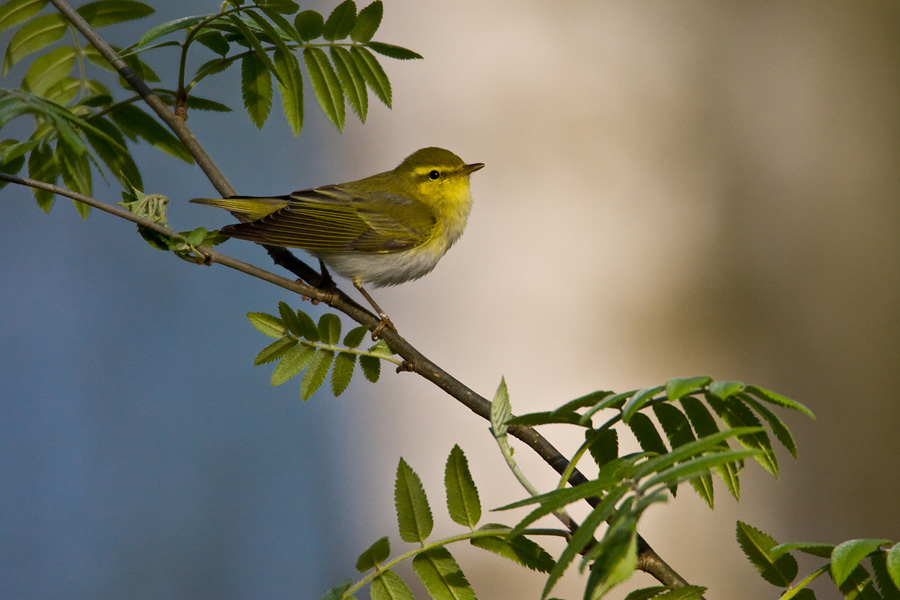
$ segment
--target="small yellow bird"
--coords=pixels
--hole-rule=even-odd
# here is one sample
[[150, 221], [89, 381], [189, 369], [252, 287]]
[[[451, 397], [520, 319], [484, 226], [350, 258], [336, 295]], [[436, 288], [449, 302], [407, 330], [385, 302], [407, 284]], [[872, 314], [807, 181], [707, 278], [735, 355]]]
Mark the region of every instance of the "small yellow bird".
[[370, 283], [377, 287], [400, 284], [427, 275], [463, 233], [472, 204], [468, 175], [484, 167], [483, 163], [466, 164], [451, 151], [432, 147], [417, 150], [394, 169], [352, 182], [325, 186], [276, 197], [253, 197], [241, 196], [214, 199], [198, 198], [191, 202], [223, 208], [250, 221], [223, 227], [221, 233], [237, 238], [268, 245], [303, 249], [354, 284], [378, 312], [383, 321], [377, 331], [391, 322], [362, 286]]

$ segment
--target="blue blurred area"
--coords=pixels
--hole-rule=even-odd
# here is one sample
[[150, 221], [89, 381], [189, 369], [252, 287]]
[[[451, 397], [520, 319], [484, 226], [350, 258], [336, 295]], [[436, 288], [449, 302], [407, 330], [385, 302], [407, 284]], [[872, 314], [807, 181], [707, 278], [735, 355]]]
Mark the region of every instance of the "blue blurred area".
[[[351, 480], [353, 473], [333, 477], [334, 455], [354, 447], [349, 413], [324, 393], [302, 404], [296, 382], [274, 389], [268, 385], [270, 368], [252, 368], [253, 355], [270, 341], [251, 327], [244, 315], [249, 310], [275, 311], [279, 299], [299, 303], [288, 294], [220, 267], [198, 267], [148, 247], [130, 224], [96, 211], [83, 223], [67, 199], [59, 199], [49, 216], [39, 210], [27, 189], [7, 185], [0, 193], [8, 218], [0, 222], [0, 383], [0, 540], [0, 598], [313, 598], [347, 575], [352, 563], [334, 558], [354, 523], [334, 517], [344, 508], [336, 482]], [[232, 115], [192, 113], [189, 124], [238, 189], [284, 192], [317, 182], [312, 170], [322, 162], [320, 144], [335, 132], [311, 117], [300, 140], [290, 135], [277, 108], [262, 133], [241, 112], [236, 75], [224, 74], [197, 91], [234, 107]], [[214, 193], [200, 170], [143, 146], [137, 151], [146, 190], [171, 197], [169, 218], [175, 228], [219, 227], [232, 218], [226, 213], [186, 204], [188, 198]], [[173, 2], [135, 28], [141, 30], [168, 19], [215, 8]], [[226, 251], [264, 266], [271, 265], [261, 248], [230, 241]], [[94, 196], [111, 203], [120, 199], [117, 186], [107, 187], [97, 176]], [[2, 86], [15, 88], [22, 74], [11, 73]]]

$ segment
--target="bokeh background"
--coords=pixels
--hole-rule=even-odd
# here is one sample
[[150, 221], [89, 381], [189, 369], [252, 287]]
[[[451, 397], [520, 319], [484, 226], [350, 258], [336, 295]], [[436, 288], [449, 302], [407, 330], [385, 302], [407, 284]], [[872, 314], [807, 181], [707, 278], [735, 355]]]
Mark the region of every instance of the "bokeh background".
[[[466, 234], [428, 279], [377, 293], [407, 339], [475, 390], [490, 397], [504, 374], [517, 413], [546, 409], [596, 389], [627, 390], [697, 373], [757, 383], [802, 401], [820, 418], [787, 415], [800, 447], [799, 462], [782, 453], [781, 481], [749, 467], [740, 505], [721, 488], [714, 513], [688, 490], [650, 513], [641, 532], [689, 581], [709, 586], [708, 598], [754, 598], [775, 592], [754, 573], [733, 539], [736, 518], [788, 540], [836, 542], [858, 537], [900, 538], [900, 415], [896, 391], [900, 345], [900, 4], [828, 2], [425, 2], [386, 0], [384, 23], [376, 38], [420, 51], [425, 61], [385, 63], [395, 91], [393, 111], [374, 105], [364, 127], [352, 119], [340, 135], [316, 111], [309, 88], [304, 133], [292, 138], [277, 107], [261, 132], [243, 115], [192, 113], [188, 123], [239, 191], [272, 194], [365, 176], [391, 167], [419, 146], [440, 145], [488, 166], [472, 177], [475, 205]], [[0, 227], [0, 598], [318, 598], [329, 586], [354, 575], [355, 556], [383, 534], [401, 549], [392, 508], [393, 476], [401, 455], [421, 474], [438, 520], [437, 535], [455, 531], [443, 509], [442, 471], [453, 443], [465, 449], [487, 507], [522, 497], [481, 421], [413, 375], [386, 373], [374, 387], [358, 381], [337, 400], [324, 390], [302, 404], [296, 382], [271, 389], [268, 368], [252, 368], [252, 358], [267, 341], [245, 321], [246, 311], [274, 311], [278, 300], [300, 303], [285, 292], [219, 267], [198, 268], [146, 247], [131, 225], [97, 212], [83, 223], [65, 199], [44, 216], [24, 189], [0, 190], [6, 216]], [[185, 202], [213, 191], [200, 172], [154, 151], [139, 149], [146, 190], [170, 196], [170, 220], [178, 229], [224, 226], [230, 216]], [[457, 556], [481, 598], [538, 598], [541, 580], [494, 557], [460, 548]], [[159, 12], [136, 27], [108, 30], [110, 41], [125, 46], [133, 33], [178, 16], [214, 11], [216, 2], [153, 2]], [[236, 74], [223, 74], [195, 91], [240, 106]], [[539, 486], [553, 485], [553, 473], [523, 450], [516, 454]], [[268, 267], [260, 248], [234, 240], [223, 251]], [[552, 428], [547, 434], [564, 450], [577, 447], [573, 431]], [[577, 598], [579, 578], [573, 575], [555, 592]], [[176, 58], [164, 52], [152, 63], [164, 74]], [[611, 597], [654, 581], [641, 574]], [[114, 203], [119, 191], [99, 185], [95, 196]], [[23, 73], [14, 69], [1, 85], [16, 87]]]

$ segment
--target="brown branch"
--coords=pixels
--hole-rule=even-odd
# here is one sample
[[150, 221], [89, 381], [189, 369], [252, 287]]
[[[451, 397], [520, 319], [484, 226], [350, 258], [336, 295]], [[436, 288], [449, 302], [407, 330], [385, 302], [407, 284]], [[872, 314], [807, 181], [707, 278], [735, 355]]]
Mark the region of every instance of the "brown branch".
[[[237, 193], [186, 125], [183, 118], [175, 114], [117, 54], [114, 49], [64, 0], [49, 1], [69, 20], [147, 103], [185, 146], [220, 194], [230, 196]], [[323, 302], [371, 329], [380, 322], [380, 318], [366, 310], [338, 289], [322, 289], [285, 278], [201, 246], [197, 248], [208, 260], [242, 272], [317, 301]], [[430, 360], [393, 330], [385, 329], [381, 335], [393, 351], [404, 359], [410, 369], [430, 381], [482, 418], [490, 421], [490, 402], [469, 388]], [[185, 239], [180, 234], [114, 206], [49, 184], [0, 174], [0, 179], [45, 190], [80, 201], [106, 212], [170, 236]], [[532, 427], [511, 426], [508, 432], [528, 446], [561, 475], [569, 462], [552, 444]], [[638, 541], [638, 567], [664, 584], [677, 587], [687, 585], [686, 581], [657, 555], [640, 535]], [[320, 283], [320, 275], [284, 248], [264, 246], [275, 263], [286, 268], [308, 281]], [[588, 479], [575, 469], [569, 477], [569, 484], [580, 485]]]

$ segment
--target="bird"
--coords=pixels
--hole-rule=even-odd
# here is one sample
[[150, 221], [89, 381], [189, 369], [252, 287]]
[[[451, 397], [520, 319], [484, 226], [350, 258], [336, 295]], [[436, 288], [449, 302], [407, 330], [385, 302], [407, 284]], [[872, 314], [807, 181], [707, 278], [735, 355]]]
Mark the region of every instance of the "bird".
[[466, 163], [453, 152], [438, 147], [428, 147], [413, 152], [394, 169], [354, 181], [302, 190], [280, 196], [234, 196], [223, 198], [194, 198], [191, 202], [228, 210], [244, 222], [222, 227], [220, 232], [226, 236], [272, 246], [303, 249], [318, 260], [325, 267], [350, 280], [376, 311], [382, 320], [372, 334], [380, 333], [385, 326], [396, 330], [390, 319], [363, 286], [369, 284], [375, 287], [393, 286], [418, 279], [431, 272], [464, 231], [472, 206], [469, 175], [484, 167], [483, 163]]

